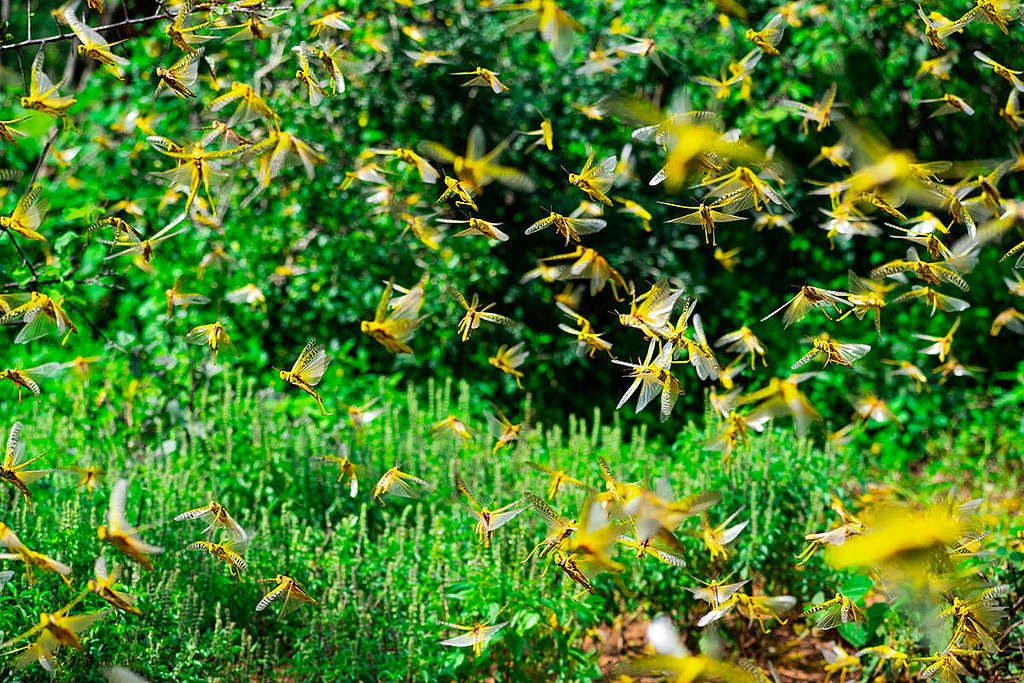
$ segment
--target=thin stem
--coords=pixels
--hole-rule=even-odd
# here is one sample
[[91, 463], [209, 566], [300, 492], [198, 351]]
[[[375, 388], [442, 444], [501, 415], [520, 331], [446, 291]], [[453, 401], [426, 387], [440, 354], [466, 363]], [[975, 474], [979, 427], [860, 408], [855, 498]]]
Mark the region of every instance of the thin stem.
[[3, 230], [10, 238], [10, 239], [18, 253], [21, 257], [25, 265], [28, 267], [32, 274], [32, 280], [29, 282], [33, 284], [38, 281], [38, 275], [34, 266], [22, 250], [11, 230], [5, 226], [3, 226]]
[[66, 301], [66, 304], [76, 312], [85, 321], [95, 334], [104, 339], [108, 345], [127, 355], [128, 351], [123, 347], [108, 337], [86, 314], [78, 305], [70, 301]]
[[41, 152], [28, 186], [30, 190], [33, 187], [45, 162], [46, 157], [58, 134], [58, 130], [55, 126], [45, 144]]

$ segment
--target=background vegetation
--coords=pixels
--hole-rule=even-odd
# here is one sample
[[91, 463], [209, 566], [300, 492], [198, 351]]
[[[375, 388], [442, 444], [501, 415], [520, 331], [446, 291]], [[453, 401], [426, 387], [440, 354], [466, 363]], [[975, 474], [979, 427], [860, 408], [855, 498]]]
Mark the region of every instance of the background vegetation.
[[[675, 568], [630, 567], [622, 588], [602, 575], [596, 596], [576, 603], [558, 573], [519, 563], [540, 532], [526, 512], [489, 554], [473, 545], [470, 517], [449, 495], [456, 470], [485, 497], [503, 502], [546, 486], [525, 460], [565, 467], [596, 485], [599, 454], [627, 481], [663, 473], [685, 494], [708, 489], [722, 493], [721, 518], [742, 504], [752, 523], [728, 568], [770, 594], [787, 592], [804, 604], [848, 581], [817, 561], [800, 573], [791, 566], [805, 534], [825, 528], [830, 489], [853, 501], [873, 482], [893, 484], [913, 500], [935, 502], [956, 482], [963, 496], [984, 495], [995, 579], [1014, 583], [1008, 626], [1020, 620], [1019, 529], [1019, 439], [1024, 388], [1019, 335], [987, 335], [995, 313], [1015, 304], [1002, 279], [1013, 275], [998, 246], [982, 248], [955, 345], [956, 358], [985, 370], [918, 394], [879, 359], [906, 359], [932, 370], [911, 332], [942, 336], [957, 317], [911, 303], [884, 309], [881, 340], [869, 319], [829, 323], [818, 315], [785, 330], [778, 318], [753, 326], [805, 284], [845, 290], [848, 268], [860, 274], [905, 253], [906, 243], [886, 237], [830, 243], [819, 226], [826, 203], [805, 180], [835, 181], [847, 172], [811, 162], [821, 147], [841, 139], [835, 126], [806, 136], [781, 100], [813, 101], [835, 81], [845, 117], [927, 160], [975, 161], [990, 170], [1021, 140], [996, 117], [1008, 85], [970, 56], [974, 49], [1019, 68], [1020, 21], [1006, 35], [984, 21], [951, 38], [958, 55], [947, 82], [916, 74], [930, 52], [913, 3], [853, 1], [799, 6], [803, 26], [787, 28], [779, 58], [764, 58], [753, 73], [750, 97], [719, 100], [692, 77], [715, 74], [748, 51], [745, 28], [759, 28], [777, 9], [772, 2], [745, 2], [746, 17], [725, 14], [713, 3], [563, 2], [564, 9], [583, 25], [569, 65], [558, 64], [536, 32], [509, 33], [512, 14], [483, 3], [440, 0], [423, 4], [312, 0], [281, 11], [272, 22], [285, 30], [263, 42], [209, 42], [194, 100], [154, 97], [155, 69], [179, 58], [160, 21], [125, 26], [106, 35], [131, 62], [124, 82], [73, 52], [73, 39], [45, 43], [45, 70], [77, 97], [72, 130], [39, 113], [16, 126], [29, 136], [0, 148], [11, 178], [0, 186], [6, 216], [35, 176], [52, 207], [43, 228], [48, 243], [21, 243], [35, 271], [8, 244], [0, 254], [1, 293], [38, 290], [60, 299], [79, 330], [63, 347], [54, 336], [5, 348], [4, 368], [93, 358], [86, 382], [72, 373], [45, 383], [40, 401], [16, 404], [12, 388], [4, 386], [3, 425], [24, 421], [32, 452], [52, 466], [93, 463], [132, 480], [129, 510], [156, 524], [152, 541], [168, 547], [152, 576], [133, 571], [126, 582], [143, 597], [143, 620], [112, 617], [90, 632], [85, 654], [61, 657], [65, 680], [96, 678], [99, 664], [122, 663], [155, 680], [318, 679], [326, 669], [352, 679], [526, 678], [555, 670], [565, 681], [598, 675], [610, 646], [595, 647], [595, 635], [664, 610], [692, 625], [700, 612]], [[569, 251], [550, 231], [524, 238], [522, 230], [550, 209], [569, 214], [583, 196], [564, 180], [589, 155], [621, 154], [631, 143], [636, 176], [614, 189], [652, 212], [650, 233], [633, 217], [609, 209], [607, 228], [587, 241], [642, 292], [660, 275], [670, 276], [702, 299], [698, 308], [711, 339], [747, 323], [766, 344], [770, 368], [737, 381], [747, 390], [758, 389], [806, 351], [798, 338], [823, 332], [873, 345], [869, 360], [802, 385], [827, 422], [802, 441], [781, 425], [754, 441], [728, 474], [703, 445], [718, 425], [704, 413], [707, 386], [686, 372], [685, 394], [669, 422], [612, 410], [627, 385], [620, 369], [600, 358], [579, 360], [553, 303], [564, 284], [519, 280], [542, 257]], [[657, 202], [695, 203], [692, 189], [671, 195], [646, 183], [663, 162], [658, 147], [630, 139], [631, 124], [606, 113], [596, 121], [579, 110], [618, 92], [710, 110], [786, 163], [784, 195], [794, 207], [793, 234], [733, 222], [718, 231], [722, 248], [741, 247], [736, 272], [725, 271], [693, 227], [664, 223], [678, 212]], [[171, 166], [145, 139], [154, 133], [188, 144], [221, 115], [204, 108], [234, 80], [256, 86], [290, 132], [327, 156], [311, 181], [294, 165], [259, 193], [255, 165], [232, 161], [213, 208], [200, 200], [184, 234], [159, 245], [152, 275], [108, 255], [88, 226], [116, 212], [150, 235], [169, 223], [185, 204], [148, 174]], [[501, 222], [513, 239], [501, 245], [451, 237], [432, 250], [367, 198], [378, 187], [343, 183], [364, 150], [435, 140], [461, 153], [471, 126], [482, 126], [490, 146], [544, 118], [552, 120], [556, 149], [533, 148], [533, 137], [516, 136], [500, 159], [537, 180], [532, 194], [489, 186], [478, 199], [480, 217]], [[75, 493], [72, 475], [57, 474], [43, 482], [33, 516], [13, 495], [5, 520], [31, 548], [56, 550], [84, 577], [92, 563], [108, 490]], [[162, 521], [213, 496], [255, 532], [249, 579], [238, 585], [208, 559], [182, 550], [196, 531]], [[309, 38], [311, 19], [340, 9], [353, 28], [325, 38], [371, 68], [318, 106], [310, 106], [296, 79], [293, 46]], [[439, 486], [417, 503], [373, 507], [365, 490], [350, 501], [318, 454], [335, 453], [346, 441], [355, 459], [381, 471], [396, 463]], [[408, 356], [393, 356], [357, 328], [371, 316], [387, 279], [408, 286], [430, 271], [425, 321]], [[333, 361], [322, 388], [333, 417], [314, 419], [308, 397], [293, 397], [273, 368], [289, 366], [309, 337], [323, 340]], [[29, 587], [19, 577], [0, 589], [0, 632], [16, 634], [69, 594], [53, 576]], [[301, 580], [321, 604], [281, 622], [253, 615], [257, 579], [281, 572]], [[512, 624], [480, 659], [436, 645], [447, 634], [437, 622], [488, 618], [504, 605]], [[624, 22], [675, 59], [624, 58], [613, 74], [577, 75], [589, 52], [626, 41], [611, 30]], [[902, 425], [868, 423], [843, 451], [825, 445], [824, 434], [849, 422], [851, 397], [870, 391], [887, 400]], [[483, 435], [482, 407], [490, 401], [535, 426], [516, 455], [491, 455]], [[475, 292], [519, 324], [482, 330], [466, 345], [454, 333], [461, 310], [445, 289]], [[617, 327], [612, 312], [629, 309], [606, 290], [580, 304], [624, 360], [644, 354], [640, 335]], [[31, 113], [17, 107], [37, 45], [1, 50], [3, 120]], [[4, 44], [67, 32], [49, 17], [57, 2], [10, 8]], [[223, 320], [238, 350], [216, 365], [183, 339], [189, 328]], [[391, 163], [393, 196], [427, 216], [440, 190]], [[530, 350], [521, 392], [486, 361], [498, 346], [523, 340]], [[426, 426], [452, 412], [478, 427], [472, 448], [426, 438]], [[341, 418], [345, 407], [377, 397], [387, 409], [358, 443]], [[976, 115], [929, 119], [931, 108], [915, 101], [953, 91], [973, 104]], [[85, 19], [92, 26], [156, 14], [161, 5], [125, 0]], [[500, 73], [508, 94], [463, 88], [451, 73], [481, 65]], [[212, 301], [165, 316], [164, 292], [179, 278]], [[843, 636], [856, 647], [914, 629], [894, 618]], [[977, 674], [987, 681], [1021, 674], [1020, 645]], [[448, 50], [450, 64], [415, 68], [403, 50]], [[267, 300], [257, 305], [227, 303], [224, 295], [248, 284], [258, 285]], [[689, 572], [706, 579], [713, 571], [690, 538]], [[927, 7], [955, 19], [970, 5], [938, 1]], [[1020, 175], [1008, 174], [999, 187], [1006, 198], [1021, 195]], [[237, 129], [255, 140], [266, 131], [253, 121]], [[765, 654], [781, 643], [757, 636]], [[244, 16], [221, 8], [224, 25]], [[736, 644], [753, 633], [734, 624]]]

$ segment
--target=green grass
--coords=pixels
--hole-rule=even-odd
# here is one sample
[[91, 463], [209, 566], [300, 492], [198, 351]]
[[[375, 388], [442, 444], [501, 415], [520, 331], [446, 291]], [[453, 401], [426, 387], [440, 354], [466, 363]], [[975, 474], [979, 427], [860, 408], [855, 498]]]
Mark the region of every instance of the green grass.
[[[342, 418], [317, 418], [309, 400], [267, 401], [251, 380], [217, 377], [201, 386], [194, 401], [140, 417], [83, 421], [95, 408], [80, 400], [67, 415], [24, 404], [29, 455], [47, 452], [46, 464], [96, 464], [109, 470], [108, 478], [94, 495], [76, 491], [74, 475], [57, 472], [34, 486], [35, 515], [17, 497], [4, 519], [30, 548], [58, 557], [75, 568], [74, 590], [47, 573], [32, 587], [15, 565], [16, 578], [0, 590], [0, 630], [5, 638], [31, 626], [39, 612], [58, 608], [83, 587], [98, 553], [117, 560], [116, 552], [99, 544], [94, 528], [103, 521], [110, 487], [118, 476], [130, 479], [128, 520], [150, 525], [142, 537], [166, 548], [149, 574], [129, 564], [124, 586], [140, 597], [141, 619], [112, 613], [86, 634], [84, 654], [61, 650], [58, 681], [100, 680], [101, 665], [121, 664], [155, 681], [256, 680], [458, 680], [483, 678], [580, 680], [600, 676], [595, 655], [582, 650], [584, 633], [623, 614], [670, 612], [685, 629], [703, 611], [682, 588], [718, 573], [753, 579], [759, 593], [795, 595], [800, 606], [851, 581], [815, 558], [801, 572], [792, 567], [804, 534], [830, 526], [829, 491], [858, 491], [860, 484], [888, 474], [872, 470], [870, 450], [824, 451], [811, 440], [794, 440], [787, 425], [757, 438], [726, 474], [717, 455], [702, 448], [711, 426], [684, 425], [672, 446], [646, 440], [644, 431], [629, 432], [620, 413], [529, 429], [517, 451], [491, 454], [480, 407], [466, 386], [431, 386], [387, 399], [384, 412], [357, 441]], [[546, 477], [523, 464], [532, 461], [559, 467], [598, 487], [598, 456], [624, 481], [666, 475], [679, 495], [712, 489], [723, 496], [709, 515], [716, 524], [740, 506], [750, 522], [727, 562], [710, 565], [697, 537], [698, 520], [687, 521], [680, 532], [688, 551], [686, 570], [620, 556], [628, 569], [618, 577], [599, 575], [596, 594], [574, 602], [575, 589], [556, 569], [521, 561], [541, 536], [539, 517], [528, 511], [499, 531], [490, 551], [476, 544], [471, 516], [454, 500], [454, 475], [460, 474], [483, 504], [504, 505], [527, 491], [544, 494]], [[184, 550], [203, 527], [169, 521], [178, 513], [213, 499], [221, 501], [254, 537], [246, 556], [251, 571], [238, 583], [210, 557]], [[396, 464], [437, 486], [418, 501], [388, 497], [385, 509], [369, 500], [375, 477], [363, 478], [355, 500], [337, 483], [334, 466], [314, 456], [335, 453], [346, 442], [355, 461], [378, 473]], [[320, 604], [284, 618], [253, 612], [262, 590], [255, 580], [281, 573], [297, 578]], [[501, 620], [512, 620], [476, 661], [468, 651], [440, 646], [438, 641], [453, 634], [438, 621], [470, 622], [487, 619], [504, 606]], [[450, 414], [458, 415], [477, 432], [470, 446], [425, 437], [431, 423]], [[985, 514], [993, 547], [1002, 546], [996, 573], [1013, 580], [1006, 541], [1014, 530], [995, 506]], [[995, 458], [965, 483], [972, 492], [992, 491], [1008, 472]], [[895, 616], [852, 637], [872, 644], [887, 630], [914, 630]], [[570, 490], [556, 501], [559, 511], [574, 515], [584, 493]], [[44, 680], [40, 666], [4, 672], [5, 680]], [[726, 625], [727, 648], [754, 632], [738, 621]], [[964, 445], [955, 440], [948, 445], [945, 473], [957, 473], [955, 453]], [[1005, 434], [989, 444], [993, 453], [1008, 448], [1013, 438]], [[101, 600], [90, 595], [76, 611], [102, 609]], [[936, 483], [926, 494], [932, 501], [949, 485]], [[520, 415], [532, 412], [528, 398]]]

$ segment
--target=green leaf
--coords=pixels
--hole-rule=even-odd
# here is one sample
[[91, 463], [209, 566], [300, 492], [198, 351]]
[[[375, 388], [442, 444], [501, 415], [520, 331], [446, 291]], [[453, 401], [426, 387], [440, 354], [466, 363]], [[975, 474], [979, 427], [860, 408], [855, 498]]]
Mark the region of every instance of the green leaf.
[[846, 641], [858, 648], [862, 647], [868, 640], [869, 632], [865, 625], [859, 624], [846, 623], [838, 626], [836, 630], [842, 637]]
[[53, 251], [61, 254], [70, 242], [77, 237], [77, 233], [71, 231], [67, 231], [53, 242]]
[[862, 575], [855, 575], [842, 584], [840, 591], [855, 602], [862, 601], [863, 597], [870, 591], [873, 586], [873, 582], [868, 576]]
[[527, 631], [540, 622], [540, 615], [533, 612], [521, 612], [517, 617], [517, 630], [522, 631]]
[[102, 208], [94, 204], [84, 204], [86, 205], [64, 209], [61, 219], [65, 222], [72, 223], [82, 221], [91, 225], [103, 212]]

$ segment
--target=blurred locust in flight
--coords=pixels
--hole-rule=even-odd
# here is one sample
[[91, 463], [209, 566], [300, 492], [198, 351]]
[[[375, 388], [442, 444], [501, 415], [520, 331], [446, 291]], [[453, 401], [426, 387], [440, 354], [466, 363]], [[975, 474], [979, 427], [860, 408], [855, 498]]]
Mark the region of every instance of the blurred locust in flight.
[[218, 353], [223, 349], [233, 353], [235, 348], [223, 324], [219, 320], [218, 322], [198, 326], [189, 331], [186, 335], [185, 340], [189, 343], [197, 345], [205, 345], [210, 347], [214, 352], [214, 362], [216, 365]]
[[473, 497], [464, 481], [457, 474], [455, 481], [458, 493], [465, 497], [468, 502], [472, 514], [477, 520], [475, 529], [479, 542], [489, 549], [491, 543], [491, 539], [495, 531], [503, 526], [527, 509], [525, 506], [516, 507], [517, 501], [493, 510], [479, 504]]
[[164, 548], [143, 542], [139, 534], [143, 527], [134, 527], [129, 524], [125, 515], [125, 507], [129, 483], [125, 478], [117, 481], [111, 491], [107, 524], [98, 526], [97, 535], [100, 541], [110, 544], [142, 566], [147, 571], [152, 570], [153, 565], [150, 556], [163, 552]]
[[463, 342], [468, 340], [484, 321], [506, 326], [515, 324], [513, 320], [505, 316], [488, 311], [496, 304], [491, 303], [480, 308], [478, 295], [474, 293], [470, 302], [466, 301], [465, 297], [457, 290], [451, 289], [449, 291], [467, 312], [460, 321], [457, 328], [457, 332]]
[[69, 587], [72, 573], [71, 567], [57, 560], [51, 558], [41, 553], [29, 549], [7, 525], [0, 521], [0, 547], [15, 551], [10, 553], [0, 553], [0, 560], [9, 561], [21, 560], [25, 566], [25, 581], [30, 585], [36, 583], [33, 568], [38, 568], [59, 575]]
[[420, 281], [401, 296], [392, 300], [392, 291], [398, 289], [390, 279], [386, 284], [373, 319], [360, 322], [361, 331], [374, 339], [392, 353], [401, 354], [412, 354], [414, 350], [407, 344], [425, 317], [418, 315], [423, 303], [428, 274], [424, 273]]
[[498, 157], [506, 148], [514, 136], [508, 136], [486, 154], [483, 128], [475, 125], [470, 131], [465, 154], [460, 156], [437, 142], [425, 141], [419, 145], [420, 151], [438, 161], [453, 165], [455, 174], [471, 193], [479, 193], [482, 188], [494, 181], [501, 183], [513, 189], [529, 192], [536, 188], [536, 184], [531, 178], [515, 168], [495, 164]]

